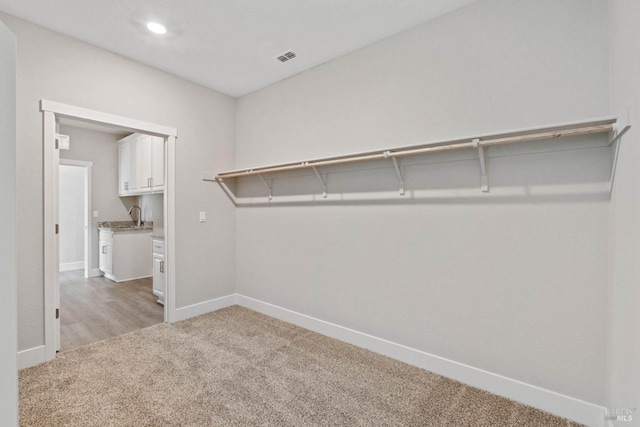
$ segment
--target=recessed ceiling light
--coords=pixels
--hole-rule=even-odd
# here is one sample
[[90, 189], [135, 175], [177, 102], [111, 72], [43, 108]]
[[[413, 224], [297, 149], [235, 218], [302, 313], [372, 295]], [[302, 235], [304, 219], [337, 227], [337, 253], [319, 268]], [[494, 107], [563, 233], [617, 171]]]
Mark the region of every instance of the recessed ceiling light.
[[148, 23], [147, 24], [147, 28], [152, 32], [158, 34], [165, 34], [167, 30], [164, 26], [156, 22], [150, 22]]

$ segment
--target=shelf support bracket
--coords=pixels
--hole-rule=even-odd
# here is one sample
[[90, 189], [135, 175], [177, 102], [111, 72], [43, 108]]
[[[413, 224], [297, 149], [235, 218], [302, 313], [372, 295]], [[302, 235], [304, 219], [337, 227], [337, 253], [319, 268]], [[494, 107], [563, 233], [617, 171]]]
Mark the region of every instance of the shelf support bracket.
[[621, 145], [622, 140], [621, 139], [624, 134], [630, 129], [631, 125], [626, 125], [619, 131], [615, 132], [615, 134], [608, 144], [608, 147], [617, 142], [615, 149], [614, 157], [611, 171], [609, 192], [610, 198], [613, 191], [614, 184], [617, 165], [619, 152]]
[[[404, 196], [405, 192], [405, 187], [404, 178], [401, 166], [400, 166], [399, 162], [396, 157], [390, 157], [393, 162], [398, 179], [399, 183], [399, 194]], [[383, 154], [385, 158], [389, 158], [390, 156], [390, 151], [385, 151]]]
[[629, 130], [631, 126], [629, 125], [627, 125], [623, 127], [622, 130], [614, 132], [614, 137], [609, 141], [607, 145], [610, 146], [617, 141]]
[[326, 198], [327, 196], [326, 176], [325, 174], [324, 177], [320, 174], [315, 166], [312, 167], [316, 175], [320, 181], [323, 187], [323, 198]]
[[486, 158], [485, 153], [483, 147], [480, 143], [480, 139], [477, 138], [472, 141], [474, 148], [478, 148], [478, 154], [480, 163], [481, 175], [481, 188], [482, 192], [487, 192], [489, 191], [487, 171], [486, 170]]
[[258, 176], [267, 188], [269, 192], [268, 198], [270, 199], [268, 200], [272, 200], [272, 178], [271, 180], [270, 178], [268, 183], [263, 177], [262, 174], [257, 174]]
[[234, 194], [229, 187], [228, 187], [226, 182], [221, 178], [214, 178], [213, 180], [209, 179], [205, 179], [208, 181], [213, 181], [217, 182], [227, 196], [237, 208], [238, 205], [238, 200], [235, 196]]

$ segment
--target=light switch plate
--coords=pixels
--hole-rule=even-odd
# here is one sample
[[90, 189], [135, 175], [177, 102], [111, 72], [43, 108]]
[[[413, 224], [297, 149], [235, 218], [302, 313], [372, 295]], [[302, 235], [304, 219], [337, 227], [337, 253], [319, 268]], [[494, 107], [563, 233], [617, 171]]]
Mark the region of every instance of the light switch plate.
[[94, 212], [93, 210], [93, 218], [99, 218], [99, 211], [95, 210]]
[[201, 223], [207, 222], [206, 221], [206, 212], [202, 211], [201, 211], [199, 215], [199, 219]]

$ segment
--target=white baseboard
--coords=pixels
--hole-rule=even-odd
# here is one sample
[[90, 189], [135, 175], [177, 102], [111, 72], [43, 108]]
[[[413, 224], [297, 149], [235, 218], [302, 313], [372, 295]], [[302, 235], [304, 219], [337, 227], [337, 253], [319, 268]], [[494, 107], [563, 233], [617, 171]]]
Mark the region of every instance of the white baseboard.
[[119, 283], [127, 281], [137, 280], [139, 279], [153, 277], [150, 275], [145, 275], [137, 277], [133, 277], [121, 278], [112, 274], [106, 273], [104, 273], [104, 277], [105, 277], [117, 283]]
[[231, 306], [237, 304], [236, 299], [236, 294], [230, 295], [210, 300], [176, 309], [173, 321], [180, 321]]
[[97, 277], [103, 276], [103, 272], [97, 268], [95, 268], [89, 270], [89, 275], [87, 276], [88, 278]]
[[37, 365], [46, 361], [46, 353], [45, 346], [44, 345], [36, 347], [30, 349], [19, 351], [17, 354], [18, 365], [18, 369], [22, 369]]
[[[594, 427], [606, 427], [612, 424], [605, 422], [605, 408], [600, 406], [487, 371], [434, 355], [299, 313], [268, 303], [238, 294], [234, 294], [176, 309], [175, 321], [183, 320], [237, 304], [270, 316], [372, 351], [456, 380], [461, 382], [577, 422]], [[18, 352], [18, 368], [22, 369], [42, 363], [46, 361], [45, 345]]]
[[[231, 306], [236, 304], [236, 294], [230, 295], [180, 308], [176, 309], [176, 317], [175, 321], [183, 320]], [[46, 362], [46, 347], [44, 345], [17, 352], [18, 369], [22, 369], [37, 365]]]
[[545, 411], [592, 427], [605, 427], [605, 408], [603, 407], [500, 375], [447, 359], [334, 324], [258, 300], [238, 294], [236, 298], [236, 304], [311, 330], [401, 361], [435, 373]]
[[85, 265], [84, 261], [76, 261], [78, 262], [61, 263], [60, 266], [60, 272], [77, 270], [85, 269]]

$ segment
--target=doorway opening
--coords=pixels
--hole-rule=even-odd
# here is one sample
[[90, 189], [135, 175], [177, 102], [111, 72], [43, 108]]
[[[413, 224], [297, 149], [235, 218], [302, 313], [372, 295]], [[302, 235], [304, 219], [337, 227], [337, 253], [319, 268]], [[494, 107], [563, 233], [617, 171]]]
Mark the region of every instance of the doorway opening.
[[59, 174], [60, 238], [60, 272], [80, 270], [84, 270], [84, 277], [91, 277], [91, 263], [90, 252], [92, 237], [90, 231], [91, 183], [92, 162], [81, 161], [68, 159], [60, 159]]
[[[103, 300], [91, 300], [87, 306], [92, 315], [101, 308], [107, 330], [98, 331], [97, 340], [127, 332], [126, 328], [114, 327], [114, 318], [145, 311], [133, 302], [133, 295], [142, 296], [143, 303], [155, 305], [156, 315], [161, 321], [172, 322], [175, 317], [175, 148], [177, 129], [69, 105], [42, 100], [41, 107], [43, 114], [44, 176], [45, 322], [45, 346], [46, 360], [51, 360], [61, 348], [61, 319], [73, 320], [74, 310], [61, 305], [61, 297], [71, 299], [102, 292]], [[60, 152], [69, 139], [60, 134], [60, 130], [80, 129], [85, 132], [127, 135], [143, 134], [161, 141], [162, 162], [155, 168], [162, 171], [162, 191], [155, 189], [144, 195], [119, 194], [117, 178], [120, 170], [112, 165], [109, 173], [116, 177], [114, 182], [105, 184], [104, 191], [97, 192], [96, 181], [105, 174], [96, 171], [106, 156], [99, 155], [97, 160], [85, 156], [73, 158]], [[112, 276], [110, 280], [104, 277], [106, 267], [100, 264], [101, 234], [105, 220], [109, 227], [140, 221], [142, 226], [127, 230], [117, 229], [119, 237], [133, 233], [144, 234], [148, 243], [148, 272], [144, 277]], [[82, 269], [70, 270], [80, 265], [80, 260], [68, 260], [66, 251], [70, 247], [77, 249], [79, 228], [76, 223], [75, 231], [64, 237], [61, 228], [65, 223], [66, 207], [61, 209], [65, 189], [60, 189], [64, 178], [59, 173], [68, 166], [80, 168], [82, 162], [91, 164], [86, 170], [93, 168], [93, 181], [89, 172], [84, 188], [85, 193], [82, 219], [83, 235], [85, 242]], [[163, 305], [157, 303], [158, 297], [152, 286], [153, 268], [151, 234], [155, 233], [154, 222], [161, 225], [161, 232], [164, 243], [162, 257]], [[116, 202], [97, 208], [97, 196], [108, 193]], [[118, 159], [118, 138], [114, 138], [108, 149], [112, 159]], [[121, 293], [126, 290], [121, 296], [129, 305], [114, 306], [112, 292]], [[138, 264], [146, 266], [147, 251], [139, 251], [143, 256]], [[148, 325], [136, 318], [137, 329]], [[76, 242], [68, 245], [64, 238], [72, 236]], [[129, 248], [128, 236], [120, 247]], [[61, 265], [70, 269], [61, 273]], [[67, 231], [75, 225], [66, 224]], [[79, 258], [77, 251], [72, 257]], [[134, 204], [141, 209], [133, 209]], [[61, 281], [65, 289], [61, 290]]]
[[[152, 275], [157, 268], [152, 263], [152, 235], [163, 247], [163, 181], [164, 163], [159, 161], [156, 191], [139, 195], [121, 194], [117, 185], [123, 173], [122, 167], [127, 162], [119, 155], [124, 141], [130, 140], [132, 136], [149, 137], [131, 133], [116, 127], [95, 129], [93, 125], [60, 117], [56, 123], [59, 137], [65, 144], [59, 144], [59, 167], [58, 196], [59, 200], [60, 312], [60, 334], [58, 351], [65, 351], [164, 322], [164, 310], [156, 294], [164, 292], [164, 278]], [[159, 137], [153, 137], [157, 145], [157, 159], [163, 160], [164, 140]]]

